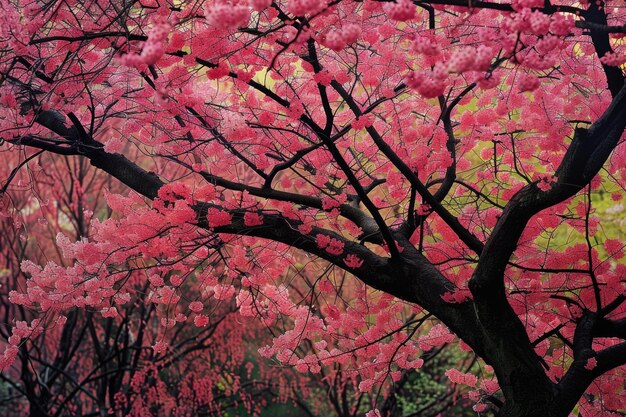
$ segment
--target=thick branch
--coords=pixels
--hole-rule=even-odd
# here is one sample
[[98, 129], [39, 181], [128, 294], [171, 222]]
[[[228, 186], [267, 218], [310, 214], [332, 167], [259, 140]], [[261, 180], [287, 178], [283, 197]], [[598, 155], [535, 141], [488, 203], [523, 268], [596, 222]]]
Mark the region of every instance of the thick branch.
[[[367, 285], [409, 302], [418, 304], [430, 311], [462, 338], [480, 355], [484, 354], [481, 337], [475, 317], [472, 313], [472, 303], [450, 304], [441, 299], [443, 294], [455, 290], [455, 286], [448, 280], [398, 232], [393, 236], [403, 248], [402, 253], [396, 258], [389, 259], [375, 254], [361, 244], [349, 240], [334, 232], [316, 227], [308, 234], [303, 234], [298, 230], [299, 222], [286, 219], [281, 214], [263, 213], [264, 225], [250, 227], [244, 224], [245, 209], [230, 210], [232, 217], [232, 224], [215, 228], [214, 232], [258, 237], [280, 242], [313, 254], [351, 273]], [[158, 190], [165, 184], [153, 173], [146, 171], [122, 155], [106, 153], [100, 146], [86, 146], [78, 143], [76, 152], [88, 158], [95, 167], [102, 169], [145, 197], [152, 199], [158, 195]], [[337, 254], [319, 247], [315, 237], [321, 234], [340, 241], [344, 244], [342, 253]], [[62, 124], [54, 125], [56, 131], [69, 140], [77, 141], [77, 128], [69, 129]], [[211, 204], [205, 204], [198, 208], [199, 227], [209, 228], [206, 213]], [[347, 255], [354, 255], [364, 262], [358, 266], [350, 266], [346, 264]], [[275, 191], [265, 190], [270, 193]]]
[[147, 171], [132, 162], [123, 155], [106, 153], [103, 149], [93, 149], [84, 155], [89, 158], [92, 165], [103, 170], [119, 180], [132, 189], [148, 198], [153, 199], [158, 195], [158, 191], [164, 184], [155, 173]]
[[[247, 192], [251, 195], [272, 200], [289, 202], [316, 209], [323, 210], [322, 200], [320, 198], [278, 190], [266, 187], [258, 187], [228, 180], [205, 171], [202, 171], [198, 173], [208, 182], [212, 184], [229, 190]], [[363, 211], [346, 203], [339, 205], [338, 209], [341, 215], [353, 222], [362, 229], [364, 234], [371, 235], [378, 235], [379, 231], [375, 221]], [[175, 158], [169, 158], [181, 165], [191, 169], [191, 166]]]
[[480, 296], [484, 292], [491, 294], [502, 291], [504, 284], [504, 273], [507, 263], [515, 249], [518, 241], [528, 222], [534, 215], [547, 208], [562, 202], [574, 195], [589, 183], [599, 171], [617, 144], [626, 126], [626, 88], [623, 88], [600, 118], [588, 130], [577, 129], [570, 145], [556, 173], [558, 181], [549, 191], [541, 191], [534, 182], [521, 189], [507, 204], [486, 245], [470, 285], [475, 296]]
[[620, 338], [626, 341], [626, 317], [621, 319], [617, 320], [602, 319], [598, 320], [593, 330], [593, 337], [611, 337]]
[[[590, 36], [599, 59], [608, 53], [613, 52], [610, 43], [608, 30], [600, 30], [598, 29], [608, 27], [607, 20], [605, 11], [604, 2], [599, 4], [595, 2], [590, 2], [589, 8], [583, 15], [587, 24], [590, 26]], [[602, 66], [606, 76], [609, 90], [612, 96], [616, 97], [619, 92], [622, 88], [624, 84], [624, 76], [621, 68], [614, 66], [610, 66], [603, 63]]]
[[[442, 295], [455, 290], [456, 286], [448, 280], [420, 253], [402, 236], [398, 234], [394, 236], [403, 250], [398, 258], [385, 258], [377, 255], [358, 243], [350, 241], [333, 232], [315, 227], [307, 236], [298, 231], [298, 223], [273, 214], [264, 215], [264, 225], [249, 227], [244, 224], [244, 210], [232, 210], [232, 224], [215, 228], [215, 232], [254, 236], [280, 242], [320, 257], [349, 272], [369, 286], [392, 295], [402, 300], [420, 305], [433, 314], [467, 343], [479, 355], [484, 356], [481, 334], [470, 303], [451, 304], [444, 301]], [[319, 233], [341, 241], [344, 245], [344, 252], [337, 256], [319, 247], [315, 238]], [[354, 254], [364, 262], [357, 268], [347, 266], [345, 261], [347, 254]], [[205, 213], [200, 213], [200, 226], [208, 227]]]
[[556, 173], [558, 181], [550, 191], [542, 191], [533, 183], [520, 190], [506, 206], [485, 247], [469, 285], [473, 295], [477, 314], [486, 337], [487, 360], [496, 361], [496, 372], [506, 397], [514, 402], [529, 395], [543, 395], [545, 401], [550, 401], [552, 384], [541, 368], [540, 362], [532, 348], [524, 327], [508, 302], [504, 284], [505, 268], [530, 218], [544, 209], [559, 203], [574, 195], [590, 182], [603, 165], [618, 142], [626, 126], [626, 87], [622, 89], [602, 116], [588, 130], [578, 129]]
[[[563, 416], [568, 413], [587, 389], [594, 379], [619, 366], [626, 364], [626, 341], [597, 352], [592, 351], [592, 335], [599, 336], [610, 336], [605, 331], [613, 337], [623, 337], [625, 320], [621, 320], [610, 325], [598, 321], [595, 313], [587, 312], [577, 324], [574, 342], [574, 360], [558, 385], [558, 392], [555, 403]], [[595, 359], [596, 363], [590, 362]]]

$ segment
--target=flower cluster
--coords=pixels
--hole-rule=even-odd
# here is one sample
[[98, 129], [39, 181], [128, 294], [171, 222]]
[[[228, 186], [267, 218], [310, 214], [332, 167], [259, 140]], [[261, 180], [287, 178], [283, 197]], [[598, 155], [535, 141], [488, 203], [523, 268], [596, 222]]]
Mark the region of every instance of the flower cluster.
[[445, 372], [445, 374], [450, 380], [452, 382], [456, 384], [461, 384], [470, 386], [474, 386], [477, 384], [478, 380], [476, 376], [470, 373], [463, 373], [455, 369], [450, 369]]
[[539, 79], [535, 76], [531, 74], [523, 73], [519, 73], [517, 80], [517, 86], [520, 92], [530, 91], [534, 91], [539, 87], [540, 83]]
[[171, 30], [171, 26], [166, 23], [160, 23], [154, 25], [152, 29], [148, 34], [148, 38], [146, 41], [140, 54], [131, 53], [124, 55], [120, 58], [120, 62], [124, 65], [136, 68], [140, 68], [146, 65], [153, 65], [162, 57], [166, 49], [167, 39]]
[[316, 237], [316, 243], [319, 248], [324, 249], [329, 253], [335, 255], [342, 255], [344, 248], [344, 243], [337, 239], [328, 236], [323, 234], [318, 234]]
[[414, 18], [416, 14], [416, 6], [412, 1], [408, 0], [398, 0], [394, 3], [386, 3], [383, 5], [383, 9], [388, 16], [392, 19], [398, 21], [406, 21]]
[[272, 0], [250, 0], [250, 6], [256, 11], [261, 11], [266, 9], [271, 6], [272, 2]]
[[447, 73], [447, 69], [441, 64], [435, 66], [431, 72], [430, 70], [424, 71], [415, 71], [408, 74], [405, 80], [407, 85], [418, 92], [422, 96], [425, 98], [434, 98], [444, 93], [446, 85]]
[[309, 14], [316, 14], [320, 12], [325, 9], [327, 5], [326, 1], [322, 0], [290, 0], [287, 4], [287, 10], [292, 14], [298, 16], [303, 16]]
[[210, 227], [216, 227], [225, 226], [231, 224], [232, 220], [232, 216], [228, 212], [221, 210], [217, 208], [209, 208], [207, 216], [208, 223]]
[[346, 46], [356, 42], [361, 34], [361, 26], [354, 24], [346, 24], [340, 29], [332, 29], [319, 41], [324, 45], [333, 50], [340, 51], [346, 47]]
[[604, 64], [610, 66], [616, 66], [618, 67], [626, 63], [626, 54], [618, 54], [613, 52], [609, 52], [599, 59]]
[[[247, 26], [250, 16], [250, 9], [247, 5], [237, 4], [233, 4], [225, 2], [216, 4], [208, 1], [205, 5], [204, 13], [208, 24], [213, 27], [220, 29], [231, 30]], [[262, 5], [256, 5], [259, 7]]]
[[448, 71], [455, 73], [462, 73], [468, 71], [486, 71], [490, 66], [494, 55], [493, 48], [484, 45], [482, 45], [476, 48], [472, 47], [466, 47], [455, 51], [447, 61]]
[[558, 177], [551, 175], [540, 175], [537, 183], [537, 187], [543, 191], [549, 191], [558, 180]]

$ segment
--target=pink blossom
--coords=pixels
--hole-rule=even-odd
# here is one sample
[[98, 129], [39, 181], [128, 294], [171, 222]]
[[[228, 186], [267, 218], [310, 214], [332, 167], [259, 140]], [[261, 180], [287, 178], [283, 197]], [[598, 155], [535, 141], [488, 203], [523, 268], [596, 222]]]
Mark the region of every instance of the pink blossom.
[[366, 114], [359, 117], [352, 122], [351, 125], [353, 129], [358, 130], [364, 129], [373, 125], [374, 121], [374, 115], [370, 114]]
[[523, 9], [539, 8], [543, 6], [543, 0], [513, 0], [512, 2], [512, 6], [516, 11], [520, 11]]
[[161, 319], [161, 325], [166, 328], [171, 328], [176, 324], [176, 320], [172, 318], [167, 318], [165, 317]]
[[417, 207], [416, 212], [419, 215], [425, 216], [423, 215], [429, 215], [432, 211], [432, 209], [428, 204], [422, 203]]
[[325, 0], [289, 0], [287, 4], [287, 10], [291, 13], [296, 16], [303, 16], [309, 14], [315, 14], [321, 12], [325, 8], [327, 4]]
[[447, 61], [446, 63], [450, 72], [458, 73], [462, 73], [471, 69], [473, 69], [476, 56], [474, 48], [464, 48], [454, 52]]
[[151, 285], [158, 287], [163, 286], [165, 283], [162, 277], [158, 275], [151, 275], [148, 279]]
[[608, 254], [615, 259], [620, 259], [624, 257], [624, 251], [625, 245], [621, 240], [617, 239], [605, 239], [604, 246]]
[[338, 207], [344, 202], [346, 198], [345, 194], [340, 194], [334, 198], [330, 196], [324, 196], [322, 199], [322, 209], [328, 211]]
[[418, 36], [413, 39], [411, 46], [414, 52], [429, 56], [438, 56], [441, 52], [441, 45], [439, 45], [434, 37], [430, 35], [421, 35], [423, 36]]
[[549, 31], [551, 20], [550, 16], [545, 14], [538, 10], [534, 10], [530, 15], [529, 20], [531, 30], [533, 34], [540, 36], [546, 35]]
[[331, 240], [332, 239], [328, 236], [323, 234], [317, 234], [316, 237], [316, 242], [317, 246], [321, 249], [326, 248], [329, 244]]
[[333, 79], [332, 75], [326, 70], [324, 70], [317, 73], [313, 76], [314, 81], [324, 86], [329, 86], [331, 82]]
[[118, 153], [123, 147], [123, 143], [121, 139], [116, 137], [113, 137], [105, 142], [104, 151], [108, 153]]
[[176, 274], [174, 274], [170, 276], [170, 283], [175, 287], [179, 287], [182, 283], [184, 281], [184, 277], [181, 276]]
[[452, 382], [456, 384], [461, 384], [471, 386], [475, 386], [478, 380], [476, 376], [472, 374], [468, 373], [463, 373], [455, 369], [450, 369], [445, 372], [445, 374], [450, 380]]
[[420, 336], [418, 339], [418, 343], [421, 350], [426, 351], [430, 350], [434, 347], [443, 346], [444, 344], [452, 342], [454, 340], [454, 336], [444, 325], [438, 324], [432, 327], [428, 333], [428, 334]]
[[214, 288], [215, 294], [214, 292], [214, 297], [215, 299], [224, 301], [229, 299], [233, 297], [236, 291], [235, 287], [231, 285], [216, 285]]
[[422, 71], [409, 73], [405, 79], [408, 86], [416, 91], [425, 98], [434, 98], [444, 93], [446, 87], [444, 78], [440, 77], [433, 71]]
[[535, 90], [539, 87], [540, 83], [539, 79], [535, 76], [530, 74], [522, 73], [518, 75], [516, 82], [520, 92], [531, 91]]
[[160, 188], [158, 192], [158, 195], [161, 200], [174, 202], [179, 199], [189, 199], [191, 196], [191, 189], [186, 184], [177, 181], [165, 185]]
[[194, 198], [199, 200], [208, 201], [212, 200], [215, 198], [216, 194], [215, 187], [211, 184], [206, 184], [197, 188], [194, 193]]
[[263, 224], [263, 216], [255, 212], [246, 212], [244, 215], [244, 224], [249, 227], [261, 225]]
[[183, 200], [177, 200], [174, 205], [171, 209], [166, 211], [165, 215], [168, 221], [175, 225], [181, 225], [185, 223], [190, 223], [194, 222], [196, 218], [196, 214], [194, 210], [188, 205], [187, 201]]
[[165, 353], [169, 346], [167, 342], [160, 340], [162, 341], [159, 341], [153, 345], [153, 349], [156, 354], [161, 354]]
[[361, 267], [363, 264], [363, 260], [356, 255], [354, 254], [347, 254], [347, 255], [344, 259], [344, 263], [350, 268], [356, 269], [357, 268]]
[[327, 252], [333, 255], [340, 255], [343, 253], [344, 247], [344, 243], [341, 241], [337, 239], [333, 238], [331, 238], [329, 243], [327, 247], [325, 248]]
[[256, 11], [262, 11], [266, 9], [271, 6], [272, 2], [272, 0], [250, 0], [250, 6]]
[[197, 327], [204, 327], [208, 325], [209, 321], [209, 320], [208, 316], [204, 315], [200, 314], [202, 315], [197, 315], [194, 319], [194, 325]]
[[5, 370], [15, 362], [19, 349], [17, 346], [11, 345], [7, 347], [2, 356], [0, 356], [0, 370]]
[[286, 112], [288, 116], [294, 119], [299, 119], [304, 113], [304, 107], [302, 103], [298, 100], [296, 99], [291, 102], [288, 107]]
[[370, 392], [375, 382], [373, 379], [367, 379], [360, 382], [358, 387], [360, 392]]
[[226, 62], [222, 61], [216, 67], [208, 69], [206, 73], [207, 78], [211, 80], [215, 80], [228, 76], [230, 72], [230, 68]]
[[468, 290], [461, 290], [457, 289], [457, 290], [444, 293], [441, 297], [445, 302], [453, 304], [462, 303], [471, 297], [471, 295]]
[[139, 55], [132, 53], [124, 55], [120, 58], [121, 63], [124, 65], [138, 68], [143, 65], [154, 65], [165, 53], [167, 39], [171, 29], [170, 25], [166, 23], [155, 24], [148, 34], [148, 38], [144, 44], [142, 51]]
[[554, 184], [558, 183], [558, 177], [554, 176], [546, 175], [542, 175], [537, 183], [537, 187], [540, 189], [545, 192], [551, 190]]
[[383, 5], [383, 9], [391, 19], [399, 21], [406, 21], [414, 18], [416, 14], [416, 6], [412, 1], [408, 0], [398, 0], [394, 3], [388, 2]]
[[575, 27], [574, 19], [570, 16], [562, 13], [556, 13], [552, 15], [549, 31], [555, 35], [563, 37], [569, 35]]
[[345, 42], [348, 45], [356, 42], [361, 34], [361, 26], [351, 23], [347, 23], [342, 28], [342, 35]]
[[474, 58], [473, 69], [477, 71], [485, 71], [489, 69], [492, 61], [494, 57], [494, 52], [492, 48], [485, 45], [481, 45], [476, 48]]
[[309, 369], [309, 368], [308, 364], [301, 360], [295, 365], [296, 372], [297, 371], [303, 373], [307, 372]]
[[592, 358], [587, 359], [585, 366], [584, 365], [585, 369], [586, 369], [590, 371], [596, 368], [597, 364], [597, 359], [594, 357], [590, 357]]
[[342, 35], [341, 31], [337, 30], [331, 30], [324, 36], [323, 43], [326, 46], [335, 51], [339, 51], [343, 49], [346, 45]]
[[483, 380], [480, 385], [482, 390], [488, 395], [491, 395], [498, 391], [500, 388], [498, 383], [497, 380]]
[[329, 31], [321, 37], [320, 42], [332, 50], [339, 51], [343, 49], [347, 46], [357, 41], [361, 33], [361, 27], [358, 25], [349, 23], [344, 25], [341, 29], [333, 29]]
[[189, 304], [189, 309], [194, 312], [197, 313], [203, 310], [204, 307], [202, 302], [198, 301], [194, 301]]
[[322, 293], [330, 293], [334, 291], [335, 291], [335, 287], [333, 285], [330, 281], [326, 279], [323, 279], [319, 282], [318, 287]]
[[227, 212], [213, 207], [208, 209], [207, 218], [209, 227], [217, 227], [224, 226], [228, 225], [232, 223], [232, 216]]
[[298, 231], [303, 234], [310, 234], [313, 229], [313, 225], [310, 223], [304, 223], [298, 226]]
[[243, 5], [237, 5], [226, 3], [222, 3], [206, 2], [204, 11], [208, 24], [217, 28], [229, 30], [247, 26], [250, 16], [250, 11], [248, 7]]
[[600, 61], [604, 64], [610, 66], [614, 66], [618, 67], [626, 63], [626, 54], [619, 54], [612, 52], [606, 52], [605, 55], [600, 58]]

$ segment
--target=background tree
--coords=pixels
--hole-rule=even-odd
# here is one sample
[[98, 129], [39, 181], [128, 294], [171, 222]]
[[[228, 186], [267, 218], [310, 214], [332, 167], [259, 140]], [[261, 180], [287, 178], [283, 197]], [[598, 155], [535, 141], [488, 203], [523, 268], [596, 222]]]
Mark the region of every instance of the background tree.
[[[237, 315], [234, 303], [208, 303], [204, 308], [211, 312], [204, 326], [198, 327], [174, 314], [171, 307], [151, 301], [153, 296], [138, 264], [125, 264], [126, 280], [136, 296], [132, 299], [116, 298], [116, 307], [98, 310], [88, 308], [68, 310], [65, 316], [38, 316], [36, 311], [11, 303], [8, 298], [9, 291], [23, 291], [28, 284], [19, 264], [29, 258], [43, 264], [53, 261], [63, 266], [67, 262], [54, 238], [59, 231], [76, 239], [86, 236], [92, 216], [103, 216], [108, 210], [102, 198], [103, 187], [116, 189], [102, 172], [90, 168], [86, 160], [65, 157], [57, 158], [36, 154], [28, 161], [33, 165], [28, 178], [25, 171], [15, 171], [15, 182], [3, 195], [4, 203], [16, 210], [2, 220], [0, 243], [3, 253], [2, 286], [0, 296], [2, 316], [19, 330], [29, 335], [19, 346], [16, 366], [1, 375], [4, 391], [1, 396], [0, 414], [37, 416], [102, 415], [113, 411], [123, 415], [150, 415], [171, 413], [174, 408], [181, 415], [220, 415], [224, 410], [241, 409], [251, 415], [276, 398], [292, 389], [276, 379], [276, 370], [250, 359], [250, 347], [244, 339], [265, 340], [268, 335], [256, 326], [243, 326]], [[176, 347], [176, 351], [158, 355], [149, 347], [164, 337], [163, 328], [170, 329], [167, 342]], [[7, 327], [0, 329], [3, 346], [15, 344], [15, 338]], [[40, 336], [37, 327], [46, 328]]]
[[[315, 374], [337, 363], [353, 369], [353, 384], [366, 393], [401, 380], [403, 370], [422, 367], [424, 352], [457, 340], [487, 363], [479, 378], [452, 368], [445, 373], [452, 382], [473, 387], [476, 412], [492, 410], [499, 416], [566, 416], [577, 404], [582, 415], [620, 413], [624, 406], [623, 367], [626, 360], [623, 245], [604, 231], [593, 211], [600, 191], [619, 202], [624, 191], [623, 138], [626, 116], [623, 64], [624, 8], [616, 1], [585, 3], [520, 0], [502, 3], [447, 0], [381, 2], [333, 1], [77, 2], [2, 2], [0, 126], [4, 153], [19, 155], [17, 167], [28, 169], [29, 159], [37, 151], [85, 159], [132, 190], [128, 195], [105, 193], [106, 202], [117, 217], [95, 219], [81, 241], [59, 235], [56, 244], [73, 265], [22, 263], [21, 269], [28, 277], [25, 290], [10, 293], [9, 302], [41, 313], [40, 321], [15, 325], [0, 365], [9, 368], [30, 335], [50, 329], [58, 316], [78, 308], [113, 315], [128, 299], [156, 303], [164, 337], [153, 342], [154, 355], [176, 355], [179, 347], [168, 339], [169, 310], [187, 308], [185, 301], [198, 301], [188, 318], [199, 329], [208, 325], [207, 299], [236, 304], [242, 315], [285, 328], [260, 354]], [[290, 283], [307, 275], [300, 258], [325, 261], [333, 274], [301, 295]], [[349, 299], [326, 299], [317, 310], [314, 298], [341, 290], [350, 284]], [[7, 205], [2, 210], [8, 216], [25, 207]], [[7, 174], [3, 193], [16, 178]], [[426, 323], [431, 315], [447, 326]]]

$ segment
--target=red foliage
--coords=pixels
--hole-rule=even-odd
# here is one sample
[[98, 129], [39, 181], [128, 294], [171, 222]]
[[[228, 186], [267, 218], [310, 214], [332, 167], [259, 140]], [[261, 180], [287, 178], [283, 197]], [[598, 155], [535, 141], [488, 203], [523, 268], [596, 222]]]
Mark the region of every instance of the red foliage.
[[[615, 218], [597, 209], [604, 193], [619, 201], [626, 185], [623, 144], [626, 110], [623, 64], [624, 8], [615, 0], [595, 2], [520, 0], [499, 3], [449, 0], [346, 1], [260, 0], [119, 3], [103, 1], [28, 2], [0, 0], [0, 149], [9, 163], [0, 170], [6, 289], [1, 305], [12, 330], [3, 330], [4, 350], [0, 365], [8, 379], [21, 377], [31, 412], [86, 414], [97, 410], [126, 415], [220, 413], [227, 397], [254, 415], [267, 398], [295, 398], [289, 372], [249, 363], [248, 342], [258, 338], [260, 353], [304, 374], [295, 387], [314, 380], [364, 393], [381, 389], [391, 394], [405, 371], [421, 368], [425, 351], [461, 340], [494, 369], [478, 377], [453, 368], [446, 373], [451, 382], [472, 386], [476, 412], [498, 407], [502, 416], [542, 415], [567, 416], [577, 403], [583, 416], [610, 415], [624, 410], [624, 364], [626, 360], [626, 304], [622, 236], [602, 226]], [[66, 382], [55, 392], [38, 382], [45, 371]], [[387, 415], [391, 409], [371, 395], [370, 415]]]

